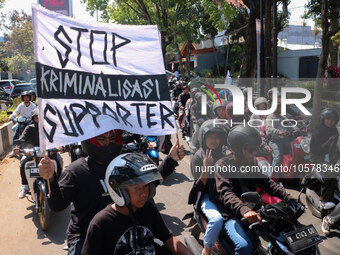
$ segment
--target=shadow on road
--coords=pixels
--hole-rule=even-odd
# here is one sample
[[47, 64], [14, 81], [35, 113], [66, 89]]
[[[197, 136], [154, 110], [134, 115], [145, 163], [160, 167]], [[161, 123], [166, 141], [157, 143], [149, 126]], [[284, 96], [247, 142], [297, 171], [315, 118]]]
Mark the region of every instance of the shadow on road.
[[185, 174], [174, 172], [163, 181], [162, 185], [169, 186], [173, 185], [174, 184], [178, 184], [183, 182], [190, 181], [190, 180]]
[[165, 214], [161, 214], [163, 219], [168, 227], [172, 231], [174, 236], [180, 236], [184, 230], [185, 226], [186, 226], [179, 218], [171, 216]]
[[28, 214], [23, 218], [27, 219], [31, 218], [33, 222], [37, 229], [37, 239], [49, 239], [41, 243], [43, 245], [47, 245], [53, 243], [60, 245], [64, 243], [66, 239], [66, 232], [70, 218], [70, 206], [64, 210], [60, 212], [51, 212], [50, 227], [45, 231], [41, 230], [38, 214], [35, 211], [35, 205], [30, 205], [32, 206], [27, 207]]
[[158, 202], [156, 205], [157, 209], [160, 211], [167, 209], [165, 208], [165, 204], [161, 202]]

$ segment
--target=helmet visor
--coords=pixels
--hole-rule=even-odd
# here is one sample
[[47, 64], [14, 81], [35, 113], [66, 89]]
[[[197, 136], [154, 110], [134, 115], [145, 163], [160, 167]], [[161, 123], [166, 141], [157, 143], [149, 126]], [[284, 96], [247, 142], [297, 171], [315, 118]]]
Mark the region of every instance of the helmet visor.
[[147, 174], [136, 177], [123, 182], [119, 185], [119, 188], [125, 188], [128, 186], [144, 183], [144, 184], [148, 184], [157, 181], [159, 185], [163, 180], [163, 179], [161, 175], [158, 170], [156, 170]]

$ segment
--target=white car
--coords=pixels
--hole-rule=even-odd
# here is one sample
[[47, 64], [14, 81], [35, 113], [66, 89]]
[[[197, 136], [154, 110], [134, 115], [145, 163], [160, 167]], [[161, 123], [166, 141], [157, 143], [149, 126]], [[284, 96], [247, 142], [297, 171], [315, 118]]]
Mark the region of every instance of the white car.
[[21, 81], [16, 79], [11, 79], [13, 80], [1, 80], [0, 82], [0, 86], [6, 93], [10, 95], [11, 94], [13, 89], [15, 85], [21, 83]]

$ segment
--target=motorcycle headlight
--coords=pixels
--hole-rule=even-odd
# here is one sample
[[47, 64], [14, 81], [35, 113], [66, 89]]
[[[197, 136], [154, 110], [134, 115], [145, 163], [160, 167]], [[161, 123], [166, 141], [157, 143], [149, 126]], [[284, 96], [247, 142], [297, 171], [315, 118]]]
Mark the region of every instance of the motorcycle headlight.
[[25, 117], [19, 116], [17, 120], [19, 123], [23, 123], [26, 122], [26, 118]]
[[307, 154], [310, 153], [310, 139], [305, 137], [306, 138], [303, 138], [300, 142], [301, 147], [303, 151]]
[[150, 142], [149, 144], [154, 148], [158, 147], [157, 146], [156, 142]]
[[82, 150], [80, 148], [76, 148], [74, 151], [77, 156], [80, 156], [82, 154]]
[[41, 148], [38, 147], [33, 148], [35, 149], [36, 156], [40, 158], [43, 158], [44, 156], [44, 152], [39, 149]]
[[270, 165], [268, 161], [264, 160], [258, 162], [258, 166], [259, 166], [263, 174], [268, 176], [270, 179], [272, 174], [270, 170]]

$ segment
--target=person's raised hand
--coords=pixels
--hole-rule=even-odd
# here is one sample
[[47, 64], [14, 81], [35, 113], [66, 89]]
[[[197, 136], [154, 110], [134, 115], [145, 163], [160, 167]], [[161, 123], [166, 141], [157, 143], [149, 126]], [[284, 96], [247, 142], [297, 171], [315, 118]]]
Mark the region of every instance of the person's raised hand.
[[46, 155], [45, 156], [45, 157], [41, 159], [41, 160], [38, 166], [39, 170], [39, 173], [41, 177], [47, 180], [53, 180], [54, 175], [55, 171], [55, 166], [52, 160]]
[[207, 149], [206, 152], [205, 158], [204, 158], [203, 162], [203, 166], [212, 166], [214, 164], [212, 155], [210, 154], [212, 154], [212, 150]]
[[184, 157], [184, 145], [179, 145], [179, 143], [178, 139], [176, 139], [176, 143], [172, 146], [169, 152], [169, 156], [175, 161], [179, 161], [183, 159]]

